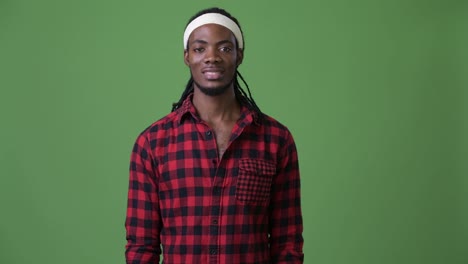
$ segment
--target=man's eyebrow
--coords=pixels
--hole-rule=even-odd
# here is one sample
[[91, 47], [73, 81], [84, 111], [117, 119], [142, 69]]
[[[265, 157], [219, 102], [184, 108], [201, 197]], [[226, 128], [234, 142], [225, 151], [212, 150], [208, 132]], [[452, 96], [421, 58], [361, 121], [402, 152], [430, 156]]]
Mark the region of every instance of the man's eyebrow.
[[208, 42], [203, 40], [197, 39], [195, 40], [194, 40], [190, 43], [193, 44], [198, 43], [203, 44], [207, 44]]
[[227, 40], [223, 40], [216, 43], [217, 45], [229, 43], [227, 44], [233, 44], [233, 45], [235, 44], [231, 41], [226, 39]]

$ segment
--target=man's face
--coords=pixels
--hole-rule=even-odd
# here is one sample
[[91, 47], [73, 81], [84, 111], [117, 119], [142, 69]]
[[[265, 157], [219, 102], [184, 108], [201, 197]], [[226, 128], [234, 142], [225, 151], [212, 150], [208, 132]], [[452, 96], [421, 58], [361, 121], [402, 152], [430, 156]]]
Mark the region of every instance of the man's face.
[[185, 64], [189, 67], [196, 87], [204, 93], [208, 95], [218, 95], [224, 93], [228, 88], [232, 87], [234, 76], [238, 65], [242, 62], [243, 52], [237, 48], [236, 40], [232, 32], [228, 29], [222, 26], [215, 24], [206, 24], [194, 30], [189, 37], [187, 49], [184, 53]]

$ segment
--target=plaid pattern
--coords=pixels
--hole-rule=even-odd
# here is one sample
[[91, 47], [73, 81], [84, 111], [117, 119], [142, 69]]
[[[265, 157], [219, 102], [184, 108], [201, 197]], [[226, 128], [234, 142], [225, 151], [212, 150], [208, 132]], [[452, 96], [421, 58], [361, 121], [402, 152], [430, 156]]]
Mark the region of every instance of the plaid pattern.
[[179, 109], [153, 124], [140, 134], [135, 143], [131, 156], [126, 227], [127, 234], [126, 257], [127, 263], [137, 264], [158, 263], [162, 254], [165, 263], [227, 263], [303, 263], [302, 215], [300, 206], [300, 184], [297, 154], [293, 139], [288, 129], [267, 115], [263, 121], [257, 121], [254, 113], [243, 107], [241, 117], [234, 128], [229, 145], [222, 159], [218, 159], [216, 140], [210, 128], [197, 115], [190, 96]]
[[270, 195], [270, 189], [273, 177], [276, 172], [275, 164], [267, 161], [252, 159], [241, 159], [239, 162], [239, 171], [236, 190], [236, 197], [239, 201], [256, 203], [257, 202], [262, 202], [268, 199]]

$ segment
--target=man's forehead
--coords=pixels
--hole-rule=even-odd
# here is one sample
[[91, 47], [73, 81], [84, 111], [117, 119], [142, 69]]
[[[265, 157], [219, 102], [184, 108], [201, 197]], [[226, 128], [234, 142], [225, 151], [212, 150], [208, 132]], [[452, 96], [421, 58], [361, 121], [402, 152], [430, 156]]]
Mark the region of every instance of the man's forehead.
[[190, 34], [189, 41], [193, 41], [200, 38], [218, 38], [230, 41], [237, 41], [233, 32], [227, 28], [223, 26], [215, 24], [207, 24], [201, 26], [197, 28]]

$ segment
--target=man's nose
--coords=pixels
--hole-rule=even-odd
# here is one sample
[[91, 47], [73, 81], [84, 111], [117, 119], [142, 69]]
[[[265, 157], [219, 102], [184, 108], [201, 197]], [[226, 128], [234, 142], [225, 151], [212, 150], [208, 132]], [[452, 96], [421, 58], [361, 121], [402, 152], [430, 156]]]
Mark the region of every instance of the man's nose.
[[221, 61], [221, 56], [220, 58], [219, 53], [217, 49], [213, 48], [210, 48], [206, 50], [205, 64], [206, 63], [216, 63]]

